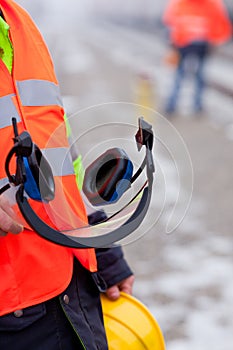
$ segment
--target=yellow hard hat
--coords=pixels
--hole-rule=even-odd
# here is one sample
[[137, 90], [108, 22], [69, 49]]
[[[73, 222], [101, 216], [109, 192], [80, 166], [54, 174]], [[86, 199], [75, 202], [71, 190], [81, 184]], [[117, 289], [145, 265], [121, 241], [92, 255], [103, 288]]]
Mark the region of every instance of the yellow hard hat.
[[103, 294], [101, 297], [106, 333], [109, 347], [109, 350], [165, 350], [165, 345], [164, 338], [158, 323], [146, 307], [138, 300], [136, 298], [122, 292], [120, 298], [115, 301], [111, 301]]

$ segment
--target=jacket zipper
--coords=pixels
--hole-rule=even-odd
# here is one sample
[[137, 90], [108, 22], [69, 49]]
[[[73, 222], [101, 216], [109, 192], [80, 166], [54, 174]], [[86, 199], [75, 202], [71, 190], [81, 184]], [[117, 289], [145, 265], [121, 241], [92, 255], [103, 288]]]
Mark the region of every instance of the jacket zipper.
[[66, 312], [64, 307], [63, 306], [62, 302], [61, 301], [59, 297], [59, 301], [63, 311], [67, 319], [71, 326], [78, 338], [84, 350], [86, 350], [86, 348], [84, 344], [77, 331], [73, 325], [73, 324]]

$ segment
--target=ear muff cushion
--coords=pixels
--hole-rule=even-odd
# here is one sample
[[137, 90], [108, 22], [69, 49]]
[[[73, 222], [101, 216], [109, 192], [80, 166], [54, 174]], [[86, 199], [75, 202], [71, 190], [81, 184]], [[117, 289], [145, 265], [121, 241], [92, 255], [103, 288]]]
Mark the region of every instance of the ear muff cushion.
[[37, 183], [31, 170], [30, 166], [28, 162], [28, 158], [24, 157], [24, 159], [23, 157], [26, 174], [26, 182], [24, 183], [24, 187], [26, 192], [29, 197], [35, 200], [42, 201], [41, 196]]
[[113, 148], [108, 150], [97, 158], [94, 162], [89, 165], [85, 172], [84, 180], [83, 185], [83, 191], [86, 196], [92, 205], [102, 205], [116, 202], [129, 187], [133, 171], [133, 165], [126, 153], [123, 149], [117, 148]]
[[40, 150], [37, 145], [33, 144], [32, 154], [28, 158], [24, 158], [24, 162], [26, 171], [27, 180], [25, 183], [25, 189], [30, 198], [37, 200], [42, 200], [48, 202], [54, 198], [55, 191], [55, 187], [53, 175], [52, 170], [49, 163]]

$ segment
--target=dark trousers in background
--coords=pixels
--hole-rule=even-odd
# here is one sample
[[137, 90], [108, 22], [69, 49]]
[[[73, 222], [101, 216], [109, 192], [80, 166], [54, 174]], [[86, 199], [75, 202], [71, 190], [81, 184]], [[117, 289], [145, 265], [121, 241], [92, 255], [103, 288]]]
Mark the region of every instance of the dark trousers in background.
[[193, 104], [193, 108], [195, 112], [201, 112], [203, 108], [203, 104], [202, 99], [203, 95], [203, 91], [205, 84], [203, 74], [203, 68], [206, 57], [208, 53], [208, 44], [205, 42], [195, 42], [187, 46], [178, 48], [179, 55], [180, 57], [175, 76], [175, 79], [172, 91], [167, 103], [166, 110], [167, 113], [171, 113], [175, 112], [177, 105], [179, 97], [180, 88], [183, 81], [190, 69], [187, 69], [188, 65], [195, 66], [194, 71], [191, 66], [192, 75], [194, 75], [195, 85], [195, 90]]

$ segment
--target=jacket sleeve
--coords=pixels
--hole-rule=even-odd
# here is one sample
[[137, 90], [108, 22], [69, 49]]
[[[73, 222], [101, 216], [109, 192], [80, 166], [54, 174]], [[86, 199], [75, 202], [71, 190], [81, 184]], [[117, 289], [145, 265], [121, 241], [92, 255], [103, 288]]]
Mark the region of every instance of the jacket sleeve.
[[98, 273], [101, 279], [103, 279], [107, 287], [108, 288], [119, 283], [123, 280], [132, 275], [133, 273], [125, 259], [122, 248], [119, 246], [112, 248], [104, 248], [100, 249], [100, 248], [96, 249], [97, 264], [98, 268]]
[[[123, 280], [132, 275], [133, 273], [126, 261], [124, 257], [123, 251], [120, 245], [112, 248], [100, 248], [96, 249], [97, 266], [98, 270], [97, 274], [104, 283], [107, 289], [114, 285], [119, 283]], [[92, 225], [102, 221], [107, 218], [106, 213], [102, 210], [100, 210], [88, 215], [88, 221], [90, 225]]]

